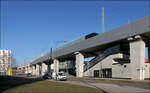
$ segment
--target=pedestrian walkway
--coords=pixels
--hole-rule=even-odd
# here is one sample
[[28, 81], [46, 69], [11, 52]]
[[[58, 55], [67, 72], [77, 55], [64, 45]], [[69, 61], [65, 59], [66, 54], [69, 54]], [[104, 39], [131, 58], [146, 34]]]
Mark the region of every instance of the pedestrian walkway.
[[[145, 86], [145, 87], [141, 87], [135, 84], [136, 85], [132, 85], [132, 83], [121, 83], [109, 82], [111, 83], [106, 82], [102, 81], [104, 82], [99, 81], [97, 82], [96, 80], [96, 82], [92, 80], [76, 80], [78, 79], [74, 80], [62, 81], [55, 81], [58, 82], [67, 83], [74, 84], [78, 85], [91, 87], [96, 88], [102, 90], [107, 93], [150, 93], [150, 88], [147, 87], [148, 83], [146, 86], [144, 84], [143, 86]], [[149, 81], [144, 81], [147, 82]]]

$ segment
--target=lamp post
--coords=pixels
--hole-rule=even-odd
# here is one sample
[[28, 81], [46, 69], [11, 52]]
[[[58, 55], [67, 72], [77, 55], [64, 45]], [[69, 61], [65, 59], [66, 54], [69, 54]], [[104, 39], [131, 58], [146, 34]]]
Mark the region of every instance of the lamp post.
[[50, 59], [52, 59], [52, 50], [53, 52], [52, 47], [52, 39], [50, 42]]

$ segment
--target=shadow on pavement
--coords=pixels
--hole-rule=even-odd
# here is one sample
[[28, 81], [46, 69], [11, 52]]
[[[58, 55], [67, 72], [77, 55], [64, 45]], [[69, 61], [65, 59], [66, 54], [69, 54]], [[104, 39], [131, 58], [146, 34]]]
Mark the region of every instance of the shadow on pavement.
[[43, 80], [40, 78], [28, 78], [24, 77], [10, 76], [0, 76], [0, 93], [1, 93], [6, 90], [12, 88], [22, 85], [27, 84], [38, 81]]

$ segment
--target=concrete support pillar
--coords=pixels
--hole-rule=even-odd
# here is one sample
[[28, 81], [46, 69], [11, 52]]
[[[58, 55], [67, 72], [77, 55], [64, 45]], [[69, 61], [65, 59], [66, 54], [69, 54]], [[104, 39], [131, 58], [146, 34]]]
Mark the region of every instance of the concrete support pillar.
[[25, 73], [25, 67], [21, 67], [21, 72], [24, 73]]
[[29, 69], [29, 73], [33, 72], [32, 71], [32, 66], [30, 64]]
[[32, 75], [36, 75], [36, 69], [35, 65], [32, 65]]
[[137, 39], [139, 40], [134, 40], [130, 42], [130, 54], [131, 68], [131, 78], [137, 80], [144, 80], [144, 70], [145, 56], [145, 42], [141, 39]]
[[26, 65], [25, 67], [25, 74], [29, 73], [28, 72], [28, 69]]
[[40, 74], [40, 68], [39, 64], [36, 64], [36, 75], [39, 76]]
[[76, 64], [76, 76], [79, 77], [83, 77], [84, 65], [84, 56], [79, 52], [77, 52], [75, 53], [76, 57], [76, 62], [75, 60]]
[[42, 75], [44, 75], [48, 70], [48, 66], [44, 63], [42, 63]]
[[55, 59], [54, 60], [54, 72], [58, 73], [59, 71], [59, 60]]
[[31, 73], [30, 68], [30, 64], [28, 64], [27, 67], [27, 73]]
[[27, 66], [27, 73], [29, 73], [29, 66]]

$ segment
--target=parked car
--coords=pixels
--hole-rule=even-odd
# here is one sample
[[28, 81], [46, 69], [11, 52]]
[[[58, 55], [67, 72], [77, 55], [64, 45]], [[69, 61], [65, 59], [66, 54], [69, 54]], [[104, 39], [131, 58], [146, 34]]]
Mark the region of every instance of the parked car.
[[47, 73], [43, 75], [42, 78], [45, 79], [52, 79], [51, 74]]
[[64, 72], [58, 72], [56, 75], [56, 80], [65, 81], [67, 80], [67, 77]]
[[33, 75], [31, 73], [27, 73], [26, 75], [27, 77], [31, 77]]

